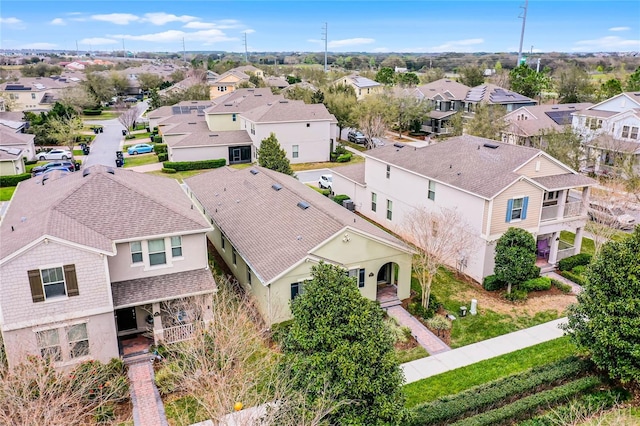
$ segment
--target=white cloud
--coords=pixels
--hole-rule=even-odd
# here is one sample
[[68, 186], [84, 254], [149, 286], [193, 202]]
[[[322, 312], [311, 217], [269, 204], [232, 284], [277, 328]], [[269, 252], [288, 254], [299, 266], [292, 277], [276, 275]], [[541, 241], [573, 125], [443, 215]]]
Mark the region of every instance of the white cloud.
[[217, 24], [213, 23], [211, 23], [195, 21], [193, 22], [189, 22], [183, 26], [183, 28], [190, 29], [208, 29], [215, 28]]
[[61, 18], [56, 18], [51, 21], [50, 20], [50, 25], [55, 25], [62, 26], [66, 25], [66, 22]]
[[170, 30], [162, 32], [138, 35], [132, 35], [122, 34], [109, 36], [118, 39], [122, 39], [138, 41], [159, 42], [176, 42], [184, 40], [187, 41], [195, 41], [213, 43], [223, 41], [231, 41], [237, 39], [229, 37], [219, 29], [209, 29], [205, 30], [192, 32], [186, 32], [178, 30]]
[[116, 40], [111, 39], [107, 38], [96, 37], [92, 38], [86, 38], [79, 41], [79, 43], [83, 44], [96, 45], [101, 45], [116, 44], [119, 42]]
[[182, 28], [191, 29], [210, 29], [214, 28], [223, 29], [234, 29], [241, 28], [242, 24], [236, 20], [227, 19], [213, 22], [208, 22], [194, 21], [186, 23]]
[[94, 20], [108, 22], [117, 25], [127, 25], [132, 22], [138, 21], [141, 19], [137, 16], [132, 14], [120, 13], [114, 13], [110, 14], [103, 14], [93, 15], [90, 17]]
[[20, 46], [21, 49], [52, 49], [57, 47], [57, 44], [44, 42], [38, 42], [34, 43], [31, 43]]
[[248, 29], [244, 31], [243, 32], [247, 34], [252, 34], [256, 32], [256, 31], [252, 29]]
[[23, 22], [19, 19], [14, 17], [4, 18], [0, 17], [0, 23], [5, 24], [14, 25], [22, 23]]
[[368, 38], [350, 38], [352, 39], [335, 40], [328, 42], [328, 47], [333, 48], [340, 47], [355, 46], [374, 43], [376, 39]]
[[622, 31], [628, 31], [632, 28], [624, 26], [619, 26], [621, 27], [615, 27], [609, 28], [609, 31], [617, 32]]
[[314, 39], [307, 39], [307, 42], [314, 43], [324, 43], [324, 40]]
[[572, 49], [574, 51], [609, 51], [632, 50], [640, 50], [640, 40], [636, 39], [634, 40], [626, 39], [616, 36], [606, 36], [592, 40], [585, 40], [577, 41]]
[[480, 38], [475, 38], [473, 39], [467, 39], [451, 41], [448, 41], [440, 45], [432, 47], [426, 50], [435, 52], [439, 52], [454, 51], [458, 52], [469, 51], [471, 46], [472, 46], [484, 43], [484, 39]]
[[189, 22], [199, 19], [193, 16], [185, 15], [178, 16], [173, 14], [169, 14], [162, 12], [158, 12], [156, 13], [146, 13], [144, 16], [143, 22], [149, 22], [155, 25], [164, 25], [171, 22]]

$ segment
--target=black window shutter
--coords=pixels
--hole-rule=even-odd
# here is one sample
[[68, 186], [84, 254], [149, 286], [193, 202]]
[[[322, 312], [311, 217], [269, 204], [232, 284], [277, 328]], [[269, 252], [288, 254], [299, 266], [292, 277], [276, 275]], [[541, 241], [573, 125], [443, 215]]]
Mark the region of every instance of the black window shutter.
[[44, 296], [44, 292], [41, 280], [40, 270], [29, 270], [28, 275], [31, 291], [33, 303], [42, 302], [45, 300]]
[[67, 294], [69, 297], [74, 296], [78, 296], [79, 294], [76, 273], [75, 269], [75, 265], [71, 264], [72, 265], [64, 265], [63, 270], [64, 268], [64, 273], [67, 290]]

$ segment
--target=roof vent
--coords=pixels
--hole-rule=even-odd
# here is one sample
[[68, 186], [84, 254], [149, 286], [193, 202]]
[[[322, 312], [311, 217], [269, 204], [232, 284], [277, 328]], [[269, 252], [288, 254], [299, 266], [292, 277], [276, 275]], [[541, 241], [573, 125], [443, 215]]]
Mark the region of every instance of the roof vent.
[[298, 207], [304, 210], [308, 209], [310, 206], [311, 205], [307, 202], [305, 201], [301, 201], [297, 203], [297, 205]]
[[282, 189], [282, 185], [278, 183], [273, 183], [271, 187], [276, 191], [278, 191]]
[[195, 125], [198, 123], [194, 122], [190, 122], [187, 124], [191, 125]]
[[107, 168], [106, 171], [108, 173], [114, 175], [115, 173], [113, 168]]
[[554, 110], [558, 110], [560, 108], [556, 107], [553, 107], [550, 109]]
[[224, 106], [226, 107], [230, 107], [234, 105], [231, 103], [225, 103]]
[[250, 168], [250, 173], [254, 175], [256, 175], [260, 172], [257, 169], [253, 168], [251, 170]]
[[280, 100], [279, 103], [284, 104], [289, 102], [286, 100]]
[[216, 137], [219, 135], [217, 134], [209, 134], [209, 137]]
[[90, 174], [90, 170], [91, 169], [87, 168], [83, 170], [82, 177], [85, 177]]
[[486, 143], [482, 146], [492, 149], [496, 149], [500, 146], [498, 144], [490, 143]]
[[403, 148], [405, 145], [401, 143], [395, 143], [392, 145], [398, 148]]

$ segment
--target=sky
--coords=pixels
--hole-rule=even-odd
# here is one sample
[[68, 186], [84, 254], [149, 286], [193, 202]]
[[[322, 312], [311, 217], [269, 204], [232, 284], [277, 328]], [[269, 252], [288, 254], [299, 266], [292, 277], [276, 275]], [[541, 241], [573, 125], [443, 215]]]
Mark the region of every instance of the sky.
[[[245, 39], [249, 52], [324, 52], [324, 27], [326, 22], [328, 50], [332, 52], [516, 52], [519, 48], [524, 0], [471, 1], [453, 0], [444, 1], [426, 0], [402, 1], [366, 0], [354, 1], [312, 1], [296, 0], [280, 1], [154, 0], [68, 1], [2, 0], [0, 11], [0, 49], [57, 49], [71, 51], [118, 50], [137, 51], [178, 52], [184, 50], [244, 52]], [[523, 52], [640, 52], [640, 0], [611, 1], [605, 0], [528, 0]]]

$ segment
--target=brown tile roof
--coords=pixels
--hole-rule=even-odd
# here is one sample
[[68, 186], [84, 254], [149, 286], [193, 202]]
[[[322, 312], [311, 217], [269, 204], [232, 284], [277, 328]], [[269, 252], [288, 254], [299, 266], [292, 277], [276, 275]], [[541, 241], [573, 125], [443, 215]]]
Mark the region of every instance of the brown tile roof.
[[351, 165], [335, 167], [330, 169], [332, 173], [342, 176], [353, 181], [363, 185], [365, 184], [365, 163], [363, 162]]
[[113, 299], [114, 309], [169, 300], [181, 297], [185, 297], [214, 292], [216, 291], [216, 284], [211, 272], [209, 269], [194, 270], [144, 278], [140, 278], [136, 279], [112, 283], [111, 288]]
[[[365, 155], [408, 170], [429, 178], [478, 195], [487, 199], [491, 199], [521, 176], [514, 171], [520, 166], [540, 154], [540, 150], [522, 146], [507, 144], [483, 138], [466, 135], [451, 138], [435, 144], [423, 147], [404, 146], [400, 148], [393, 144], [388, 145], [364, 152]], [[483, 145], [490, 144], [498, 148], [492, 149]]]
[[252, 141], [248, 133], [244, 130], [235, 130], [233, 131], [216, 131], [196, 132], [185, 135], [178, 139], [174, 139], [168, 143], [174, 148], [179, 147], [209, 146], [242, 145], [251, 145]]
[[[238, 170], [227, 167], [185, 179], [186, 183], [211, 217], [233, 244], [237, 251], [247, 262], [263, 283], [267, 283], [306, 257], [311, 250], [348, 226], [369, 234], [383, 241], [405, 247], [399, 240], [291, 177], [259, 167]], [[304, 210], [296, 205], [303, 200], [311, 206]], [[282, 186], [278, 191], [273, 188], [274, 183]], [[256, 175], [250, 170], [258, 170]]]
[[596, 185], [597, 183], [595, 180], [580, 174], [567, 173], [565, 174], [531, 178], [549, 191]]
[[439, 95], [445, 100], [462, 100], [465, 98], [470, 87], [450, 79], [443, 78], [421, 86], [416, 87], [416, 90], [423, 94], [426, 98], [431, 99]]
[[81, 171], [67, 174], [58, 178], [52, 176], [45, 179], [45, 175], [32, 178], [19, 184], [0, 227], [0, 260], [42, 236], [47, 235], [112, 253], [114, 248], [114, 241], [178, 233], [186, 233], [207, 230], [210, 226], [197, 210], [192, 209], [190, 200], [175, 180], [131, 171], [100, 166], [91, 166]]
[[336, 121], [335, 117], [329, 112], [323, 104], [306, 104], [302, 101], [280, 100], [253, 109], [243, 113], [244, 117], [253, 122], [280, 122], [303, 121]]

